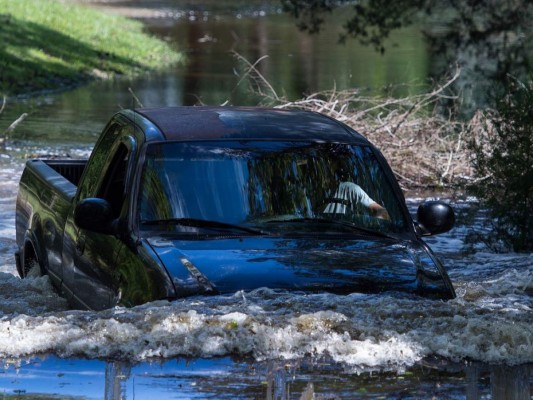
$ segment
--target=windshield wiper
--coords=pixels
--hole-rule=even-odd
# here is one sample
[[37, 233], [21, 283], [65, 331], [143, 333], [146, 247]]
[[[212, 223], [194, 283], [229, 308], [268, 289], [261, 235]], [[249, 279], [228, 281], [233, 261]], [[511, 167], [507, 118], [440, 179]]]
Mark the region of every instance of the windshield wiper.
[[269, 233], [262, 230], [250, 227], [232, 224], [223, 222], [192, 218], [168, 218], [170, 219], [148, 220], [141, 221], [141, 224], [146, 225], [177, 225], [190, 227], [209, 228], [213, 229], [236, 230], [242, 231], [254, 235], [267, 235]]
[[366, 228], [361, 227], [352, 223], [345, 221], [323, 218], [319, 218], [302, 217], [300, 218], [278, 219], [272, 219], [265, 222], [268, 223], [314, 223], [327, 224], [340, 225], [348, 228], [352, 231], [363, 233], [369, 235], [377, 236], [387, 238], [394, 238], [385, 233]]

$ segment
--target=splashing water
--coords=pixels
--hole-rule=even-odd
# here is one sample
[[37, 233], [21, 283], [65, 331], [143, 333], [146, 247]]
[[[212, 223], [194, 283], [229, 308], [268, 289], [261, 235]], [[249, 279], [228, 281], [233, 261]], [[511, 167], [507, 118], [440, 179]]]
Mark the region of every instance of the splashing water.
[[[15, 249], [14, 208], [18, 180], [23, 164], [19, 158], [1, 158], [0, 179], [0, 352], [1, 358], [18, 358], [41, 354], [135, 361], [180, 357], [247, 356], [258, 361], [312, 359], [327, 359], [355, 369], [391, 368], [396, 369], [411, 365], [428, 356], [437, 356], [456, 361], [467, 359], [509, 365], [533, 362], [533, 262], [531, 254], [495, 254], [484, 252], [466, 255], [461, 252], [465, 231], [460, 229], [429, 240], [430, 244], [444, 261], [457, 292], [457, 298], [448, 302], [423, 299], [414, 296], [392, 293], [373, 295], [354, 294], [345, 296], [329, 294], [307, 294], [261, 289], [224, 296], [188, 298], [172, 302], [156, 302], [130, 309], [117, 308], [100, 312], [70, 311], [65, 301], [55, 293], [46, 277], [19, 279], [16, 275], [13, 254]], [[409, 200], [409, 206], [414, 208], [415, 200]]]

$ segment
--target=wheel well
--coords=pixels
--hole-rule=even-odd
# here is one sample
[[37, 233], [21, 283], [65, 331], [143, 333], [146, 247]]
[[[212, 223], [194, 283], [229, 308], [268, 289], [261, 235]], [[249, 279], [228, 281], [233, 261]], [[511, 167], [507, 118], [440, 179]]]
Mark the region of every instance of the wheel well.
[[22, 265], [22, 271], [25, 278], [29, 270], [33, 267], [36, 262], [43, 273], [41, 264], [40, 266], [39, 260], [34, 247], [32, 243], [29, 240], [24, 247]]

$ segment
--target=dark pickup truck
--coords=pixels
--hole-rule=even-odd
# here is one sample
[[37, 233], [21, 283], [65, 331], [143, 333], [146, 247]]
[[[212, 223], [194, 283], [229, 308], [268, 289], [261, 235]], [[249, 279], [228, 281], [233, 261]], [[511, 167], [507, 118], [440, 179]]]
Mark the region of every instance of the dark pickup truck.
[[308, 292], [326, 291], [336, 293], [400, 291], [447, 300], [456, 296], [447, 272], [420, 237], [447, 231], [454, 225], [453, 209], [441, 202], [426, 202], [419, 207], [417, 223], [410, 218], [401, 190], [383, 156], [364, 137], [343, 124], [320, 114], [303, 111], [237, 107], [179, 107], [127, 110], [117, 113], [106, 126], [88, 161], [70, 160], [28, 160], [20, 182], [16, 211], [17, 270], [22, 278], [32, 270], [49, 276], [55, 287], [76, 307], [102, 309], [118, 305], [131, 306], [159, 299], [173, 299], [186, 296], [226, 293], [263, 287]]

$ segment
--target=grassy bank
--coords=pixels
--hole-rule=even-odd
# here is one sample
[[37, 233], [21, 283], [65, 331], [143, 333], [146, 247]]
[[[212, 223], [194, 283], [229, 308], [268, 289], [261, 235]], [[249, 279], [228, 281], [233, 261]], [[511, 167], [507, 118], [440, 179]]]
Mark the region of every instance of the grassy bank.
[[158, 68], [178, 61], [180, 56], [164, 42], [144, 34], [142, 24], [122, 17], [108, 15], [88, 7], [58, 0], [0, 0], [0, 83], [0, 94], [13, 95], [76, 85], [92, 79], [106, 78], [118, 75], [131, 75]]

